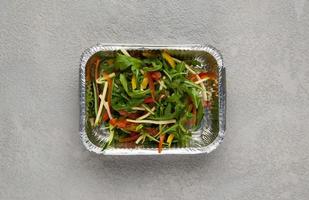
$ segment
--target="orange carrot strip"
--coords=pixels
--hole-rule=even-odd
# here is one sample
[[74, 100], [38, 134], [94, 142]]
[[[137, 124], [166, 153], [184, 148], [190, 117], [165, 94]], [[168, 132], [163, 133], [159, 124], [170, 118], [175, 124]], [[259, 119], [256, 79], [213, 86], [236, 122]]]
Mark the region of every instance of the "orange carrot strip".
[[153, 80], [150, 73], [147, 72], [146, 74], [149, 81], [149, 86], [152, 98], [155, 99], [155, 89]]
[[162, 151], [163, 143], [165, 138], [165, 134], [161, 134], [163, 135], [160, 135], [160, 140], [158, 146], [158, 153], [161, 153]]

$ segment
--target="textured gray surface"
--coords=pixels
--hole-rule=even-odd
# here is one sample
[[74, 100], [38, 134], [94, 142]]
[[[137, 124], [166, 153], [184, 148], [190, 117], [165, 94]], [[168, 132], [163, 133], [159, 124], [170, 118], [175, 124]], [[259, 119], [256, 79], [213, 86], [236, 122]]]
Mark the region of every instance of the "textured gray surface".
[[[0, 129], [0, 199], [196, 199], [308, 199], [309, 195], [309, 107], [309, 51], [309, 2], [305, 0], [268, 1], [264, 0], [246, 1], [229, 0], [221, 1], [78, 1], [16, 1], [2, 0], [0, 8]], [[86, 151], [79, 140], [78, 62], [82, 51], [98, 42], [172, 44], [195, 43], [209, 43], [222, 51], [227, 69], [228, 110], [227, 115], [227, 135], [222, 145], [209, 155], [148, 157], [141, 156], [131, 157], [108, 157], [98, 156]]]

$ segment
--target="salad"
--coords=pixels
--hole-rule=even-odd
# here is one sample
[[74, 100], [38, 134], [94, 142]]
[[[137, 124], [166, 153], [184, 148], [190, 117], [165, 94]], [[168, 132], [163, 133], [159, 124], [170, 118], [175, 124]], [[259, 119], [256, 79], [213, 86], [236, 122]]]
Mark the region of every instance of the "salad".
[[104, 143], [103, 148], [107, 148], [114, 145], [132, 146], [143, 145], [149, 147], [157, 146], [159, 154], [164, 149], [172, 146], [181, 147], [187, 147], [191, 138], [191, 132], [199, 128], [203, 117], [205, 108], [211, 108], [214, 99], [217, 93], [217, 73], [204, 71], [201, 63], [196, 60], [183, 60], [171, 56], [166, 50], [148, 51], [127, 51], [122, 48], [116, 55], [98, 54], [94, 56], [88, 61], [86, 69], [86, 113], [87, 127], [91, 130], [95, 128], [103, 128], [108, 129], [109, 133], [108, 141]]

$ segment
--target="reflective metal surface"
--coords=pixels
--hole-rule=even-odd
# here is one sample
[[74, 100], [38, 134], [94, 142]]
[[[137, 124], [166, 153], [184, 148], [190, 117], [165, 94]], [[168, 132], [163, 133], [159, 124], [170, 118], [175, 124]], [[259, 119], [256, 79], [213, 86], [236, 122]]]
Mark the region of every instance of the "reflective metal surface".
[[[150, 155], [173, 154], [189, 154], [208, 153], [217, 148], [224, 138], [226, 125], [225, 113], [226, 111], [226, 98], [225, 75], [225, 71], [221, 54], [213, 47], [206, 45], [139, 45], [135, 44], [131, 45], [111, 44], [99, 44], [85, 50], [81, 57], [80, 68], [80, 133], [81, 139], [85, 147], [90, 151], [98, 154], [115, 155]], [[218, 89], [216, 101], [218, 101], [216, 109], [205, 109], [204, 116], [199, 129], [193, 132], [189, 147], [179, 148], [166, 148], [159, 154], [156, 148], [151, 148], [138, 146], [130, 148], [118, 147], [116, 146], [103, 150], [102, 145], [109, 134], [103, 127], [94, 129], [91, 131], [86, 132], [86, 108], [85, 104], [86, 88], [86, 81], [85, 77], [86, 65], [90, 58], [96, 53], [101, 52], [108, 54], [112, 54], [121, 49], [132, 50], [137, 51], [166, 49], [171, 55], [180, 59], [185, 58], [195, 59], [201, 62], [203, 67], [208, 71], [215, 71], [218, 75]]]

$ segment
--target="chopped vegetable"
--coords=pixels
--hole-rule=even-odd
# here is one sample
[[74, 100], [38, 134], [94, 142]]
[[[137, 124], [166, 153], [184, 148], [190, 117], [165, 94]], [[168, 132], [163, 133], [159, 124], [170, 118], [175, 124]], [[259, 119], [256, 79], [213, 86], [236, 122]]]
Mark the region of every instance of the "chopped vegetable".
[[147, 76], [148, 75], [145, 75], [141, 84], [141, 89], [145, 89], [147, 86], [149, 82], [149, 80]]
[[161, 134], [163, 135], [160, 135], [160, 141], [158, 145], [158, 152], [161, 153], [163, 145], [164, 140], [165, 138], [165, 134]]
[[155, 89], [154, 82], [153, 81], [150, 73], [146, 73], [147, 79], [148, 77], [150, 91], [151, 93], [152, 98], [155, 99]]
[[[185, 147], [190, 143], [191, 135], [191, 130], [195, 130], [200, 125], [203, 118], [205, 110], [213, 108], [214, 101], [217, 84], [217, 74], [213, 72], [197, 70], [193, 66], [195, 62], [201, 66], [201, 63], [191, 60], [181, 60], [176, 56], [165, 51], [146, 52], [129, 51], [122, 49], [113, 57], [96, 57], [96, 59], [91, 59], [92, 63], [87, 64], [86, 98], [87, 125], [92, 128], [103, 126], [108, 127], [110, 134], [107, 142], [102, 148], [126, 143], [132, 145], [157, 145], [159, 154], [165, 148], [174, 146], [181, 147]], [[207, 85], [215, 85], [214, 90]]]
[[154, 97], [148, 97], [144, 99], [144, 103], [149, 104], [149, 103], [153, 103], [156, 101], [152, 98]]
[[176, 64], [174, 60], [168, 53], [164, 52], [162, 54], [163, 58], [167, 61], [172, 68], [175, 68]]
[[170, 147], [172, 142], [174, 138], [174, 134], [170, 134], [167, 139], [168, 146]]
[[133, 73], [131, 82], [132, 88], [134, 91], [137, 87], [137, 83], [135, 73], [134, 75]]

